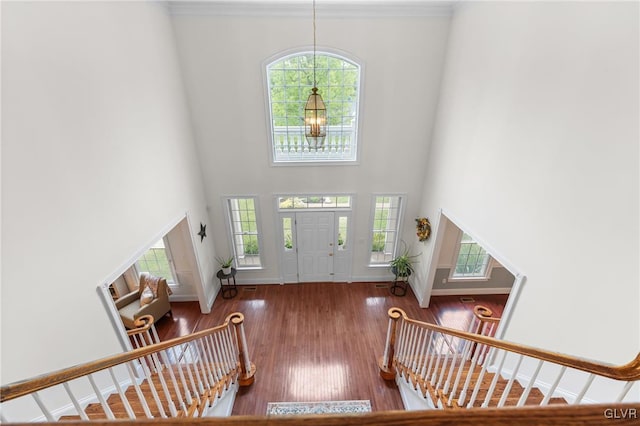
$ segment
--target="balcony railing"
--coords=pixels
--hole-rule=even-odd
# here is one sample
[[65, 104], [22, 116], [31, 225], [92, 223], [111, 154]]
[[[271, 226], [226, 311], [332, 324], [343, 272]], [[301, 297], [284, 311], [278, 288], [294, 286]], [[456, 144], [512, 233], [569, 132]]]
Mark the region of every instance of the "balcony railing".
[[275, 126], [273, 132], [273, 142], [274, 162], [314, 162], [319, 161], [326, 162], [337, 161], [335, 162], [356, 161], [356, 132], [354, 127], [336, 126], [327, 126], [327, 135], [323, 147], [315, 150], [309, 148], [304, 135], [304, 127], [284, 126]]

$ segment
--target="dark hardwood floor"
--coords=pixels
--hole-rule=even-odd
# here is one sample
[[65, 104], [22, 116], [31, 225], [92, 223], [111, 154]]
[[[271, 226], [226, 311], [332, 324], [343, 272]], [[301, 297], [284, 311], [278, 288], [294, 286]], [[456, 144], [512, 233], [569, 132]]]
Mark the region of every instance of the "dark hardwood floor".
[[201, 314], [197, 302], [172, 302], [173, 317], [164, 317], [156, 323], [161, 341], [221, 324], [229, 313], [242, 312], [245, 316], [245, 327], [250, 358], [257, 367], [255, 384], [239, 391], [233, 411], [233, 415], [265, 415], [268, 402], [290, 401], [371, 400], [372, 411], [399, 410], [404, 409], [396, 384], [385, 382], [378, 374], [377, 359], [383, 352], [388, 321], [387, 311], [391, 307], [401, 307], [412, 318], [465, 330], [471, 320], [473, 307], [477, 304], [487, 306], [500, 316], [508, 295], [473, 296], [475, 302], [463, 303], [459, 296], [432, 297], [430, 309], [420, 308], [410, 289], [404, 297], [391, 295], [385, 283], [307, 283], [301, 284], [240, 286], [237, 296], [231, 299], [223, 299], [219, 293], [210, 314]]

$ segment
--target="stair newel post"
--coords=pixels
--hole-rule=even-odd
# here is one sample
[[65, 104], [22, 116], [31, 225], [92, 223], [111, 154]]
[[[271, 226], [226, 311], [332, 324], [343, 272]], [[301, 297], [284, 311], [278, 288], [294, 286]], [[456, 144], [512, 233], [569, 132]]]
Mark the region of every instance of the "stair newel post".
[[403, 311], [397, 308], [391, 308], [388, 312], [389, 320], [387, 334], [383, 356], [379, 360], [380, 376], [386, 380], [391, 380], [395, 379], [395, 372], [393, 368], [393, 362], [395, 355], [395, 346], [397, 330], [398, 320], [404, 313]]
[[256, 367], [250, 360], [248, 353], [248, 347], [246, 339], [246, 336], [243, 324], [244, 320], [244, 315], [241, 313], [235, 313], [230, 315], [230, 318], [235, 328], [238, 350], [238, 355], [241, 372], [239, 379], [239, 386], [249, 386], [254, 382], [255, 378]]

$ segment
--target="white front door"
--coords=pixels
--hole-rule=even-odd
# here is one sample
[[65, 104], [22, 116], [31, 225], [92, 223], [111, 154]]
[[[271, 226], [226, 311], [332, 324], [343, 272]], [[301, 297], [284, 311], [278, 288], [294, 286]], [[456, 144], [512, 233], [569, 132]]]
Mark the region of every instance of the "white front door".
[[335, 250], [334, 239], [334, 212], [296, 212], [296, 232], [298, 267], [298, 282], [334, 281], [334, 254]]

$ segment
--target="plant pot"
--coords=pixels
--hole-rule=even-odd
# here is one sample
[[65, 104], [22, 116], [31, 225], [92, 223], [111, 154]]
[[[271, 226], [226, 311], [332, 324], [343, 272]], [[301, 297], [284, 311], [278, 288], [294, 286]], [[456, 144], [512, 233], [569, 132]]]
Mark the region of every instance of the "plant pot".
[[391, 267], [391, 270], [394, 275], [399, 278], [406, 278], [411, 275], [411, 270], [407, 270], [406, 273], [401, 275], [397, 273], [397, 271], [395, 267]]
[[222, 271], [224, 275], [230, 275], [231, 273], [232, 267], [230, 266], [228, 267], [222, 267]]

